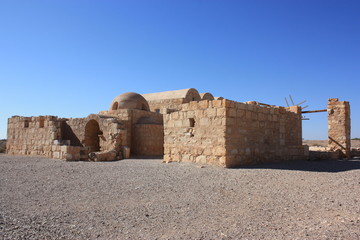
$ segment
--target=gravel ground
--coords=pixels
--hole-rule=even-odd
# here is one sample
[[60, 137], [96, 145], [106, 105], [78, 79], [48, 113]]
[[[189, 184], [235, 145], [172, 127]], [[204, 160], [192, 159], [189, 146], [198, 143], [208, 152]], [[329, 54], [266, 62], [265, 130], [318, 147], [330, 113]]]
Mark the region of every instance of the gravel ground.
[[311, 162], [301, 161], [286, 163], [267, 164], [250, 168], [228, 169], [185, 163], [176, 163], [164, 164], [155, 159], [137, 159], [114, 162], [67, 162], [51, 159], [0, 154], [0, 239], [7, 239], [360, 239], [360, 160]]

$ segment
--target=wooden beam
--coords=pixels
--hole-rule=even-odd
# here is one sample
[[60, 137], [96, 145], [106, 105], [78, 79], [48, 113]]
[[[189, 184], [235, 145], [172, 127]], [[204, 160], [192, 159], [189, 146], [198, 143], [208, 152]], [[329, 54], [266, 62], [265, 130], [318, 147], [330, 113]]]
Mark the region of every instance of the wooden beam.
[[306, 102], [306, 100], [303, 101], [295, 105], [296, 106], [302, 105], [301, 104]]
[[292, 103], [292, 107], [293, 106], [295, 105], [291, 96], [290, 94], [289, 97]]
[[288, 108], [289, 106], [289, 105], [286, 97], [285, 96], [285, 101]]
[[324, 110], [319, 110], [305, 111], [300, 112], [302, 113], [313, 113], [322, 112], [326, 112], [327, 110], [328, 109], [322, 109]]
[[303, 107], [300, 108], [304, 109], [308, 107], [308, 105], [307, 105]]

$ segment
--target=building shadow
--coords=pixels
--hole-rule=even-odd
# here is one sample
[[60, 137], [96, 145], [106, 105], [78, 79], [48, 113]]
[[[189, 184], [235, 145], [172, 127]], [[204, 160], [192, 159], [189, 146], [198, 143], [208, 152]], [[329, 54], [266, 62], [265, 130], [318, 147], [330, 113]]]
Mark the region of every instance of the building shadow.
[[[163, 160], [163, 155], [135, 155], [131, 154], [130, 158], [127, 160]], [[124, 160], [126, 160], [125, 158]]]
[[283, 162], [273, 163], [267, 163], [250, 166], [246, 167], [242, 167], [241, 169], [268, 169], [291, 170], [299, 171], [320, 172], [327, 172], [334, 173], [347, 171], [360, 169], [360, 158], [354, 158], [349, 160], [322, 160], [316, 161], [300, 160]]

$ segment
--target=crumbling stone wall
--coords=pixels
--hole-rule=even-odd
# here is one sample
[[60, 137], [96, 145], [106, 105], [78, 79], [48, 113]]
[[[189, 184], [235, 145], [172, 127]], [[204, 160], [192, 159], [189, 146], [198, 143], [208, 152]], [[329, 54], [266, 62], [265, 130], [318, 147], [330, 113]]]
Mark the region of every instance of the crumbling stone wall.
[[163, 115], [159, 113], [140, 110], [138, 109], [120, 109], [118, 110], [101, 111], [99, 114], [116, 117], [122, 121], [124, 127], [127, 131], [126, 144], [124, 146], [130, 147], [131, 154], [138, 155], [163, 155], [164, 134], [163, 121]]
[[328, 99], [328, 104], [327, 108], [328, 112], [328, 146], [333, 153], [334, 151], [337, 155], [337, 158], [345, 157], [350, 158], [351, 141], [350, 136], [350, 106], [349, 102], [345, 101], [340, 101], [336, 98]]
[[92, 119], [98, 123], [100, 132], [98, 136], [99, 142], [99, 147], [98, 151], [110, 151], [114, 150], [121, 155], [122, 147], [127, 145], [127, 131], [123, 122], [117, 118], [94, 114], [92, 114], [85, 118], [70, 118], [66, 123], [68, 127], [66, 132], [65, 132], [63, 137], [71, 141], [70, 145], [79, 145], [85, 147], [82, 158], [87, 158], [87, 156], [91, 151], [88, 146], [86, 146], [86, 126]]
[[262, 162], [299, 159], [304, 157], [304, 149], [302, 145], [301, 130], [301, 116], [298, 109], [287, 109], [280, 107], [264, 107], [248, 104], [240, 103], [224, 99], [222, 100], [191, 102], [182, 106], [182, 111], [164, 115], [164, 129], [165, 133], [164, 154], [164, 161], [168, 162], [175, 161], [186, 161], [211, 164], [226, 167], [234, 167]]

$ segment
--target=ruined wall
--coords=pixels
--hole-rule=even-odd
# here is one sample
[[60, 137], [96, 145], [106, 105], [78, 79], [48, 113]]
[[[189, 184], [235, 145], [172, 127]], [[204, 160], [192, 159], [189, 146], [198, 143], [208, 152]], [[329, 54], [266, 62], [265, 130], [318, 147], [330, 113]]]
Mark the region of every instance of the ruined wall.
[[289, 108], [277, 107], [263, 107], [255, 105], [235, 102], [227, 100], [223, 100], [226, 107], [226, 164], [227, 167], [234, 167], [259, 163], [289, 160], [304, 159], [304, 149], [302, 145], [302, 136], [300, 108], [296, 107]]
[[173, 161], [186, 161], [211, 164], [226, 167], [235, 167], [263, 162], [267, 162], [297, 159], [304, 158], [304, 149], [302, 145], [301, 128], [301, 116], [298, 109], [287, 109], [280, 107], [275, 108], [271, 107], [263, 107], [226, 100], [215, 100], [211, 101], [206, 100], [198, 102], [192, 102], [183, 105], [182, 111], [164, 115], [164, 129], [165, 133], [164, 156], [164, 160], [168, 162]]
[[345, 101], [340, 101], [336, 98], [328, 99], [328, 147], [331, 149], [329, 150], [337, 153], [337, 158], [347, 157], [350, 158], [350, 149], [351, 145], [350, 134], [350, 106], [349, 102]]
[[164, 134], [163, 121], [163, 115], [155, 112], [152, 112], [135, 109], [118, 109], [120, 110], [101, 111], [100, 114], [111, 116], [121, 119], [124, 127], [127, 131], [127, 138], [124, 144], [129, 147], [132, 154], [137, 155], [163, 155]]
[[[66, 123], [66, 129], [63, 134], [63, 140], [70, 140], [70, 145], [78, 146], [79, 145], [84, 147], [82, 154], [82, 158], [87, 158], [88, 153], [92, 152], [105, 151], [109, 151], [114, 150], [120, 153], [122, 146], [127, 146], [127, 131], [124, 122], [116, 118], [94, 114], [92, 114], [85, 118], [70, 118]], [[92, 124], [94, 129], [92, 130], [90, 125], [88, 124]]]
[[57, 117], [51, 116], [27, 117], [14, 116], [14, 117], [8, 119], [7, 140], [7, 153], [10, 154], [33, 155], [52, 157], [51, 152], [51, 146], [53, 145], [54, 141], [61, 138], [61, 128], [60, 130], [61, 121]]
[[206, 100], [197, 102], [193, 101], [182, 105], [182, 111], [172, 113], [164, 115], [164, 131], [165, 135], [164, 142], [164, 161], [168, 162], [175, 161], [182, 161], [202, 163], [206, 163], [225, 167], [225, 158], [226, 154], [225, 143], [226, 122], [225, 109], [221, 100], [216, 100], [212, 101]]

